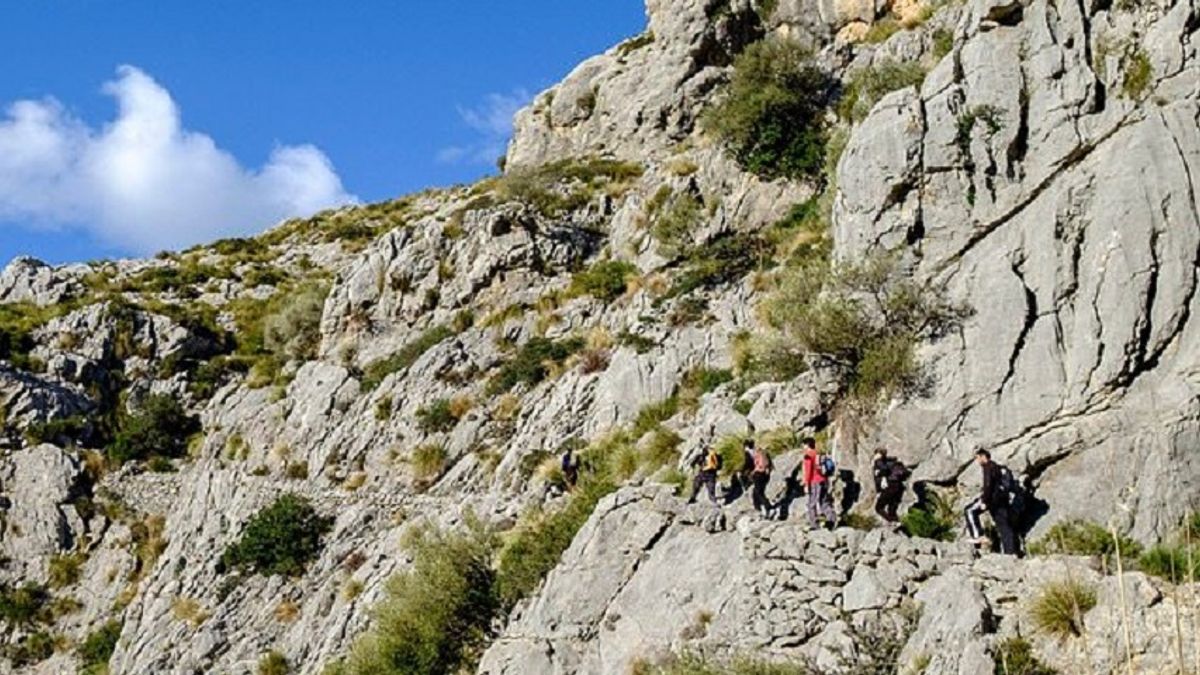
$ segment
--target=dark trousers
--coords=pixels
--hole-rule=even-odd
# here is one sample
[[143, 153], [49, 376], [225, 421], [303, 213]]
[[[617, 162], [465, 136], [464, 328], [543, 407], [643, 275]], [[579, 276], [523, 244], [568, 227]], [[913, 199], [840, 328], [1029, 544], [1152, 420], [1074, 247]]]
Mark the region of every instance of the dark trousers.
[[694, 503], [702, 487], [706, 489], [710, 501], [715, 505], [719, 505], [716, 494], [716, 482], [717, 476], [715, 471], [699, 471], [694, 479], [692, 492], [688, 503]]
[[974, 499], [967, 507], [965, 511], [968, 532], [973, 539], [978, 539], [984, 535], [981, 517], [985, 511], [990, 513], [999, 538], [999, 551], [1004, 554], [1017, 555], [1016, 537], [1011, 522], [1010, 512], [1007, 508], [998, 506], [985, 509], [980, 499]]
[[889, 485], [878, 494], [875, 505], [875, 510], [878, 515], [886, 521], [894, 523], [898, 521], [897, 511], [904, 494], [904, 488], [903, 484]]
[[769, 510], [771, 506], [770, 502], [766, 495], [766, 489], [770, 479], [770, 473], [754, 473], [751, 475], [752, 489], [752, 500], [754, 508], [759, 511]]

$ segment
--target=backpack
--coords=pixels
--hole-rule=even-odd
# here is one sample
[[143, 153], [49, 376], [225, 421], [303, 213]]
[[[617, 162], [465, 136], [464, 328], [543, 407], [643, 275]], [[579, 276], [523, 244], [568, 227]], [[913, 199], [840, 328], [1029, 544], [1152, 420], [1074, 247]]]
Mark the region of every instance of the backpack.
[[561, 460], [561, 467], [564, 472], [570, 472], [574, 467], [574, 463], [572, 460], [572, 453], [569, 451], [563, 453]]
[[765, 451], [759, 450], [753, 454], [753, 469], [755, 473], [768, 473], [771, 468], [771, 464], [770, 459]]
[[1009, 505], [1012, 510], [1019, 513], [1024, 507], [1024, 491], [1021, 485], [1012, 472], [1007, 466], [999, 465], [998, 470], [999, 479], [997, 483], [997, 488], [1001, 494], [1005, 503]]
[[819, 474], [827, 478], [830, 478], [834, 476], [836, 472], [836, 465], [833, 459], [828, 455], [821, 455], [817, 460], [817, 467]]
[[897, 484], [901, 483], [907, 479], [911, 472], [903, 463], [897, 460], [892, 460], [887, 476], [887, 480], [889, 484]]

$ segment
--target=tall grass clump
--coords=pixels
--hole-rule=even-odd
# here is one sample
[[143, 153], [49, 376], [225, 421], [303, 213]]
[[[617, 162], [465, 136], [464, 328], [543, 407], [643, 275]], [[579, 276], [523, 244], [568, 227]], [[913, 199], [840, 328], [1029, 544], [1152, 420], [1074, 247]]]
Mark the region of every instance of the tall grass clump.
[[1085, 629], [1083, 618], [1085, 614], [1096, 606], [1097, 598], [1095, 590], [1091, 585], [1072, 579], [1050, 582], [1041, 588], [1030, 606], [1029, 616], [1038, 631], [1056, 638], [1064, 638], [1083, 635]]

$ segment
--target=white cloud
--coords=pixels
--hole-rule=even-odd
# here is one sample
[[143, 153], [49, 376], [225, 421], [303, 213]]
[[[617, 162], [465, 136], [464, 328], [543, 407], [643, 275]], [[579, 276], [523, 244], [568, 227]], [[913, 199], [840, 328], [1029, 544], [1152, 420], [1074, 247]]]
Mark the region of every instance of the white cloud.
[[493, 93], [487, 95], [481, 103], [473, 107], [458, 107], [458, 114], [467, 127], [474, 132], [476, 139], [465, 144], [446, 147], [437, 152], [437, 160], [442, 163], [455, 164], [461, 163], [482, 164], [493, 164], [505, 151], [507, 143], [512, 134], [514, 115], [532, 100], [532, 95], [526, 89], [515, 89], [510, 94]]
[[253, 233], [288, 217], [310, 214], [323, 208], [355, 201], [344, 189], [329, 159], [313, 145], [278, 146], [261, 169], [247, 169], [206, 135], [182, 128], [179, 108], [166, 90], [140, 69], [123, 65], [103, 90], [118, 101], [117, 118], [101, 128], [90, 128], [52, 99], [19, 101], [10, 105], [0, 123], [0, 221], [33, 223], [45, 227], [77, 226], [86, 228], [105, 241], [138, 253], [181, 247], [219, 237]]

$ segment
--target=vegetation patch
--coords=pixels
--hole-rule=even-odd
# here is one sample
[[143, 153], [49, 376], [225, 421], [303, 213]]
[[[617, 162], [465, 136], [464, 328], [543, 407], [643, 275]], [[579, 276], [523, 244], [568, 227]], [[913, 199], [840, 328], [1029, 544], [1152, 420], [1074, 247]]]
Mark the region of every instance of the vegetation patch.
[[188, 437], [201, 430], [198, 418], [188, 414], [176, 398], [165, 394], [151, 394], [145, 398], [134, 412], [120, 417], [116, 434], [106, 450], [109, 459], [119, 464], [133, 460], [144, 460], [155, 456], [166, 457], [181, 457], [186, 455]]
[[49, 620], [48, 607], [51, 597], [44, 587], [33, 582], [26, 582], [16, 587], [11, 587], [7, 585], [0, 585], [0, 619], [10, 625], [28, 625], [35, 622], [45, 622]]
[[958, 529], [958, 516], [950, 500], [931, 490], [927, 490], [924, 501], [906, 511], [901, 520], [905, 532], [912, 536], [944, 541], [952, 541], [956, 538]]
[[362, 379], [362, 386], [365, 391], [373, 390], [387, 377], [392, 374], [408, 368], [427, 351], [456, 334], [452, 327], [445, 325], [437, 325], [426, 330], [416, 338], [388, 357], [372, 362], [366, 366]]
[[1032, 602], [1029, 615], [1035, 627], [1041, 632], [1052, 637], [1063, 638], [1082, 635], [1085, 629], [1083, 619], [1084, 615], [1096, 606], [1097, 599], [1095, 589], [1090, 585], [1074, 580], [1063, 580], [1049, 583], [1042, 587]]
[[872, 66], [853, 71], [849, 78], [838, 104], [838, 112], [842, 119], [853, 122], [859, 122], [865, 119], [876, 103], [890, 92], [909, 87], [920, 87], [925, 77], [925, 70], [920, 64], [912, 62], [883, 61]]
[[460, 416], [450, 400], [442, 398], [435, 400], [429, 404], [418, 408], [415, 415], [419, 429], [426, 433], [447, 432], [453, 430], [459, 421]]
[[494, 632], [494, 620], [500, 616], [501, 602], [496, 592], [495, 573], [490, 565], [495, 540], [477, 526], [463, 533], [447, 533], [429, 528], [418, 529], [410, 538], [407, 546], [414, 562], [410, 570], [394, 577], [388, 582], [385, 599], [372, 610], [372, 628], [355, 642], [347, 659], [328, 668], [326, 675], [439, 675], [444, 673], [471, 672]]
[[534, 386], [546, 379], [550, 371], [550, 367], [560, 365], [569, 357], [582, 349], [585, 344], [581, 338], [572, 338], [556, 341], [536, 336], [527, 341], [512, 358], [501, 366], [497, 372], [488, 382], [487, 391], [491, 396], [505, 393], [522, 383]]
[[122, 629], [122, 622], [115, 620], [110, 620], [86, 636], [76, 649], [76, 654], [80, 661], [80, 670], [83, 675], [100, 675], [106, 671], [108, 663], [117, 645]]
[[705, 130], [715, 136], [744, 169], [766, 178], [813, 178], [819, 176], [824, 162], [826, 132], [823, 117], [833, 89], [833, 79], [813, 62], [810, 53], [792, 40], [767, 39], [751, 44], [735, 61], [733, 75], [723, 98], [705, 112], [702, 122]]
[[1043, 664], [1034, 654], [1032, 646], [1026, 639], [1019, 637], [1012, 637], [1004, 640], [996, 645], [993, 656], [995, 664], [994, 675], [1056, 675], [1057, 671]]
[[574, 275], [567, 290], [569, 296], [575, 297], [589, 295], [606, 303], [614, 301], [626, 292], [630, 278], [636, 275], [638, 270], [635, 266], [625, 261], [607, 260], [601, 261]]
[[226, 568], [235, 568], [268, 575], [298, 576], [302, 574], [307, 563], [320, 553], [323, 535], [332, 528], [332, 519], [321, 516], [306, 498], [291, 493], [280, 496], [277, 500], [254, 515], [246, 525], [238, 541], [228, 547], [220, 559]]
[[615, 196], [622, 196], [643, 172], [642, 165], [608, 159], [586, 158], [561, 160], [532, 168], [519, 168], [508, 171], [502, 176], [480, 184], [477, 189], [492, 189], [500, 198], [521, 203], [546, 217], [555, 218], [582, 209], [601, 192]]
[[688, 652], [680, 655], [672, 655], [655, 661], [641, 660], [635, 661], [630, 670], [631, 675], [814, 675], [819, 671], [807, 660], [787, 662], [783, 661], [771, 661], [748, 655], [721, 657], [692, 652]]
[[1109, 530], [1093, 522], [1078, 519], [1058, 523], [1051, 527], [1043, 537], [1029, 545], [1029, 553], [1037, 555], [1051, 555], [1055, 554], [1070, 555], [1097, 556], [1107, 560], [1115, 559], [1118, 549], [1123, 557], [1131, 560], [1137, 558], [1143, 549], [1139, 543], [1123, 535], [1115, 535]]

